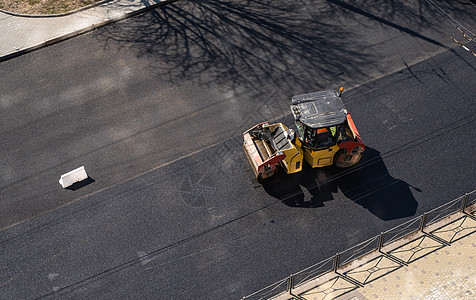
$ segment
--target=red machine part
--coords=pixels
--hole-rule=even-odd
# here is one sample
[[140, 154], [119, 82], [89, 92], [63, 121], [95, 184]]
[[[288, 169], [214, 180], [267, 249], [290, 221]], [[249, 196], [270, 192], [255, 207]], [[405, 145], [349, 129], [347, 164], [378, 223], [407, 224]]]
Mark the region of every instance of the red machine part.
[[[263, 179], [274, 175], [277, 169], [275, 165], [283, 160], [287, 156], [281, 151], [274, 153], [268, 153], [268, 151], [264, 152], [262, 147], [263, 146], [258, 147], [257, 143], [261, 145], [265, 141], [261, 141], [256, 140], [251, 136], [250, 131], [255, 130], [261, 130], [265, 126], [270, 124], [268, 122], [264, 122], [254, 126], [248, 130], [243, 133], [244, 147], [245, 153], [251, 165], [256, 176]], [[260, 147], [262, 149], [260, 152]]]
[[263, 168], [264, 168], [267, 166], [274, 166], [278, 163], [282, 161], [287, 156], [282, 152], [277, 152], [277, 153], [270, 157], [265, 161], [258, 166], [258, 172], [261, 173]]
[[342, 162], [343, 161], [360, 160], [361, 153], [365, 150], [365, 146], [355, 125], [351, 117], [350, 113], [347, 113], [347, 121], [350, 128], [354, 136], [354, 141], [350, 140], [348, 141], [344, 141], [339, 143], [339, 147], [345, 151], [339, 156], [338, 160]]
[[347, 113], [347, 120], [350, 128], [352, 132], [353, 132], [358, 143], [362, 145], [361, 147], [364, 149], [365, 149], [365, 147], [359, 133], [351, 116], [350, 113]]

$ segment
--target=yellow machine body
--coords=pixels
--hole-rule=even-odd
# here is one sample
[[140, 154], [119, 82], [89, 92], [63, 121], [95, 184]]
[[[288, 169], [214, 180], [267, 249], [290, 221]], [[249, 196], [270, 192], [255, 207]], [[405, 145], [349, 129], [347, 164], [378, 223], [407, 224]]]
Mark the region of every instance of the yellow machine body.
[[293, 96], [291, 107], [297, 129], [297, 133], [280, 123], [270, 124], [266, 122], [258, 124], [243, 133], [243, 148], [255, 175], [259, 181], [277, 174], [281, 168], [287, 175], [301, 171], [304, 158], [312, 168], [334, 165], [340, 168], [347, 168], [357, 164], [360, 160], [365, 147], [350, 114], [345, 108], [341, 98], [342, 88], [340, 92], [331, 90]]
[[303, 154], [304, 158], [307, 162], [312, 168], [319, 167], [331, 166], [334, 162], [334, 157], [337, 152], [340, 148], [337, 144], [327, 149], [314, 150], [314, 149], [307, 147], [303, 147], [303, 144], [299, 138], [296, 138], [295, 143], [296, 148], [300, 149]]
[[296, 173], [302, 170], [303, 156], [300, 148], [296, 147], [292, 141], [294, 133], [282, 123], [270, 124], [266, 122], [257, 125], [243, 133], [243, 137], [244, 141], [243, 148], [246, 155], [255, 175], [259, 179], [264, 179], [273, 176], [278, 170], [279, 166], [288, 174]]

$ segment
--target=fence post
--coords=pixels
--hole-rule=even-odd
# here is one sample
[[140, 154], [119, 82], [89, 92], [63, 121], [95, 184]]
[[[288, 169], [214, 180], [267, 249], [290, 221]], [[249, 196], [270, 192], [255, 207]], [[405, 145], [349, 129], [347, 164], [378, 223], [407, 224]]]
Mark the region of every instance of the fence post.
[[294, 276], [291, 274], [288, 279], [288, 287], [287, 289], [289, 293], [291, 293], [294, 283]]
[[461, 206], [460, 211], [460, 212], [465, 213], [466, 205], [467, 207], [468, 197], [468, 193], [466, 193], [463, 197]]
[[340, 260], [340, 254], [338, 253], [337, 252], [334, 258], [333, 265], [333, 271], [336, 272], [337, 272], [338, 266], [339, 268]]
[[427, 213], [425, 212], [421, 217], [419, 230], [422, 231], [423, 231], [424, 227], [425, 228], [427, 220]]
[[382, 231], [378, 238], [377, 243], [377, 249], [380, 253], [382, 246], [383, 248], [384, 240], [385, 233], [383, 232]]

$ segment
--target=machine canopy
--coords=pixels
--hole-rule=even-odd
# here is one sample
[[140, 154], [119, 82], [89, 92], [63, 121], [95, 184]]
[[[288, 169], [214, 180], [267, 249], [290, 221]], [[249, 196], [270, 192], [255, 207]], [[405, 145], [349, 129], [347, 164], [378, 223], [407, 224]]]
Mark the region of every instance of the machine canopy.
[[299, 121], [303, 124], [313, 129], [318, 128], [333, 126], [341, 124], [345, 121], [347, 112], [338, 92], [333, 90], [326, 90], [328, 91], [323, 91], [299, 95], [293, 96], [292, 101], [291, 110], [296, 121]]

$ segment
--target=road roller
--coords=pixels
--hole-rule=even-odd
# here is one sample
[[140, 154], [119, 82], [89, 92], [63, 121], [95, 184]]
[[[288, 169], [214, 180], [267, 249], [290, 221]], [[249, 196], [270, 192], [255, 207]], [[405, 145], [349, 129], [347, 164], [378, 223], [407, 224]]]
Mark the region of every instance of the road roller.
[[350, 114], [346, 109], [341, 98], [343, 87], [338, 90], [328, 90], [292, 96], [290, 108], [295, 121], [296, 131], [287, 127], [282, 123], [274, 123], [264, 122], [254, 126], [243, 133], [243, 149], [258, 181], [264, 183], [278, 173], [292, 174], [302, 170], [304, 160], [313, 168], [335, 165], [340, 168], [348, 168], [358, 163], [361, 159], [365, 146]]

